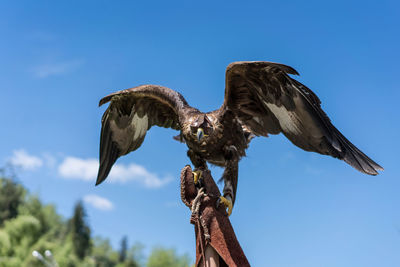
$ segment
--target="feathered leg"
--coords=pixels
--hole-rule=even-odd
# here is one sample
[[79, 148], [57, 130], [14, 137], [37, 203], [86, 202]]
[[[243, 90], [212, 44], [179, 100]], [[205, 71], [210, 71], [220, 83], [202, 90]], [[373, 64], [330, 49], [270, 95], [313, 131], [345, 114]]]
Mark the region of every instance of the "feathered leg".
[[226, 197], [230, 197], [232, 201], [232, 206], [234, 205], [236, 197], [237, 186], [238, 180], [238, 161], [232, 160], [231, 160], [227, 162], [227, 166], [225, 168], [222, 178], [224, 181], [223, 196]]
[[226, 164], [224, 172], [222, 178], [224, 181], [223, 197], [220, 197], [220, 203], [223, 203], [228, 209], [228, 215], [230, 215], [232, 211], [234, 203], [235, 203], [237, 187], [238, 179], [238, 163], [240, 158], [236, 147], [232, 145], [224, 147], [225, 160]]

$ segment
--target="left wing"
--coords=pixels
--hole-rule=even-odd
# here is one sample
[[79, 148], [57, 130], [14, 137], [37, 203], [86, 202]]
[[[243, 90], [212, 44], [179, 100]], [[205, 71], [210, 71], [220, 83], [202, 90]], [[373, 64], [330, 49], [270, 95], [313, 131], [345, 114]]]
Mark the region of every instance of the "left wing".
[[226, 72], [226, 81], [225, 100], [221, 109], [228, 109], [233, 111], [241, 122], [255, 135], [267, 136], [269, 134], [277, 134], [281, 132], [295, 145], [307, 151], [311, 151], [341, 159], [365, 174], [376, 175], [378, 170], [383, 170], [383, 168], [363, 153], [341, 134], [332, 124], [330, 120], [321, 107], [319, 98], [309, 89], [299, 82], [291, 78], [288, 74], [298, 75], [297, 71], [286, 65], [268, 62], [236, 62], [229, 65]]
[[111, 101], [109, 106], [102, 117], [102, 125], [100, 141], [100, 162], [96, 186], [105, 180], [117, 158], [139, 148], [144, 140], [146, 133], [153, 125], [180, 130], [182, 120], [184, 120], [185, 111], [192, 109], [181, 95], [177, 92], [165, 87], [153, 85], [144, 85], [114, 93], [100, 100], [99, 106]]

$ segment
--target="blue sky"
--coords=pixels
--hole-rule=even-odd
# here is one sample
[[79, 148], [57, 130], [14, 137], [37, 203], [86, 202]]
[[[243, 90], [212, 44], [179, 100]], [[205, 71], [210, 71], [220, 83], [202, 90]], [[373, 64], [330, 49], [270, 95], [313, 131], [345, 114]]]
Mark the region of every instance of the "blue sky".
[[[399, 155], [398, 63], [400, 59], [400, 4], [396, 1], [273, 1], [200, 1], [119, 1], [1, 1], [0, 6], [0, 74], [1, 102], [0, 163], [17, 163], [19, 180], [47, 203], [54, 203], [65, 217], [70, 216], [74, 202], [84, 198], [94, 234], [109, 237], [116, 247], [123, 235], [127, 234], [131, 242], [140, 241], [149, 248], [159, 244], [175, 248], [194, 257], [194, 239], [193, 226], [189, 224], [189, 210], [179, 201], [179, 170], [189, 162], [185, 146], [171, 139], [177, 133], [172, 130], [152, 128], [140, 150], [118, 160], [118, 172], [99, 187], [94, 186], [102, 115], [106, 107], [96, 107], [100, 98], [114, 91], [148, 83], [164, 85], [181, 92], [190, 104], [204, 111], [216, 109], [223, 103], [225, 67], [231, 62], [242, 60], [262, 60], [279, 62], [295, 67], [301, 75], [298, 79], [316, 92], [322, 101], [322, 106], [337, 127], [356, 145], [386, 169], [377, 178], [363, 175], [339, 160], [300, 150], [281, 135], [253, 140], [246, 158], [240, 163], [238, 194], [231, 221], [248, 259], [253, 266], [400, 266], [400, 194]], [[221, 169], [212, 168], [215, 178], [221, 175]]]

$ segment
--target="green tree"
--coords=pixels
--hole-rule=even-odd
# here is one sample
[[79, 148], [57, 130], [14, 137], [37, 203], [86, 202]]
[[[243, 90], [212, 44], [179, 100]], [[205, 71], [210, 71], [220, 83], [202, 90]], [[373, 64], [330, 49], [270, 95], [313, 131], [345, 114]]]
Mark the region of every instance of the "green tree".
[[86, 214], [85, 210], [81, 201], [80, 201], [75, 204], [73, 217], [70, 219], [69, 226], [72, 239], [73, 247], [74, 252], [77, 257], [82, 260], [85, 256], [89, 254], [91, 247], [90, 233], [90, 229], [86, 221]]
[[125, 262], [127, 254], [127, 250], [128, 246], [127, 236], [124, 236], [121, 241], [119, 255], [119, 262]]
[[174, 249], [167, 249], [159, 247], [157, 247], [152, 250], [147, 262], [147, 267], [185, 267], [189, 266], [189, 264], [190, 260], [188, 255], [183, 255], [179, 256]]
[[5, 221], [3, 230], [2, 235], [4, 240], [2, 245], [8, 245], [8, 248], [3, 248], [5, 251], [5, 255], [1, 255], [7, 257], [2, 260], [4, 264], [0, 266], [26, 266], [23, 261], [30, 255], [31, 251], [30, 250], [33, 244], [39, 240], [40, 236], [40, 224], [39, 220], [34, 217], [30, 215], [20, 215], [15, 218]]
[[24, 203], [20, 205], [18, 210], [19, 214], [32, 215], [40, 221], [41, 228], [41, 232], [44, 234], [52, 230], [58, 234], [61, 229], [62, 225], [61, 217], [57, 213], [53, 205], [43, 205], [38, 196], [34, 195], [29, 195]]
[[[56, 212], [54, 205], [46, 205], [41, 202], [38, 196], [29, 194], [25, 188], [13, 179], [0, 178], [0, 267], [42, 267], [43, 263], [31, 255], [34, 250], [44, 255], [46, 250], [51, 250], [55, 259], [59, 266], [74, 267], [137, 267], [141, 266], [156, 267], [181, 267], [190, 265], [188, 255], [177, 255], [174, 249], [164, 249], [160, 247], [153, 250], [147, 262], [143, 255], [143, 245], [137, 243], [128, 249], [128, 240], [126, 236], [122, 238], [119, 250], [114, 250], [107, 239], [99, 238], [91, 238], [91, 232], [86, 220], [86, 214], [82, 202], [75, 204], [73, 216], [69, 220], [65, 220]], [[5, 176], [0, 169], [0, 177]]]
[[23, 202], [26, 190], [13, 179], [7, 179], [2, 177], [0, 180], [0, 226], [2, 226], [6, 220], [11, 219], [17, 217], [18, 213], [18, 209], [19, 205]]

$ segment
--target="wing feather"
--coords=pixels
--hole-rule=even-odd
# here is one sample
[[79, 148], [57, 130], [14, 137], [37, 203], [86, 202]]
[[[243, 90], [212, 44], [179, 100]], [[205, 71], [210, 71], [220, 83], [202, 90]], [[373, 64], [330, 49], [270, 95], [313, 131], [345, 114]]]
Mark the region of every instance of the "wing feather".
[[113, 165], [119, 157], [139, 148], [144, 140], [147, 132], [153, 125], [180, 130], [181, 121], [184, 117], [186, 109], [190, 108], [184, 98], [177, 92], [165, 87], [153, 85], [145, 85], [113, 93], [101, 99], [98, 106], [100, 106], [110, 101], [110, 104], [102, 117], [102, 126], [100, 140], [100, 162], [96, 186], [104, 181], [110, 172]]
[[234, 62], [227, 67], [226, 80], [225, 100], [222, 109], [229, 109], [235, 112], [239, 120], [255, 135], [267, 136], [267, 134], [277, 134], [281, 132], [293, 143], [304, 150], [332, 156], [343, 160], [358, 170], [367, 174], [376, 175], [378, 170], [384, 170], [381, 166], [372, 160], [356, 147], [335, 128], [326, 114], [321, 107], [321, 102], [317, 95], [304, 85], [292, 78], [288, 74], [298, 75], [297, 71], [290, 67], [282, 64], [267, 62]]

